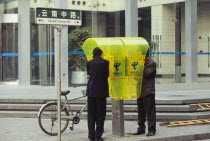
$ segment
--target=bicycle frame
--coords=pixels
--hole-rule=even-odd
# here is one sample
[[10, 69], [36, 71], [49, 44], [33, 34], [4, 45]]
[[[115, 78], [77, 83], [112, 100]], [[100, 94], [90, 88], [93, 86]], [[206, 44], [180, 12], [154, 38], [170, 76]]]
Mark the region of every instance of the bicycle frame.
[[[62, 93], [60, 94], [66, 98], [64, 99], [62, 99], [61, 106], [61, 113], [62, 111], [61, 120], [63, 121], [64, 125], [62, 128], [62, 132], [64, 132], [68, 126], [70, 120], [72, 122], [69, 128], [71, 129], [69, 130], [73, 130], [73, 128], [74, 124], [78, 124], [80, 122], [80, 118], [79, 117], [84, 110], [87, 106], [87, 102], [84, 106], [83, 105], [81, 109], [75, 111], [77, 112], [74, 113], [71, 106], [70, 101], [73, 101], [81, 98], [86, 97], [83, 92], [83, 96], [68, 100], [67, 95], [70, 92], [68, 91]], [[54, 101], [50, 101], [45, 104], [39, 109], [38, 116], [39, 125], [43, 132], [44, 132], [49, 135], [56, 135], [55, 131], [53, 134], [52, 130], [53, 126], [54, 126], [54, 122], [57, 122], [57, 112], [56, 108], [53, 108], [53, 106], [59, 106], [56, 104], [58, 104], [56, 100]], [[43, 116], [42, 118], [42, 114], [46, 116], [48, 114], [44, 114], [44, 112], [52, 112], [50, 111], [54, 112], [53, 114], [49, 114], [49, 116], [47, 116], [47, 120], [51, 120], [49, 121], [52, 122], [50, 126], [52, 126], [51, 130], [46, 130], [46, 129], [42, 124], [42, 119], [46, 118]], [[49, 108], [50, 107], [52, 108]]]
[[[65, 94], [65, 98], [64, 108], [66, 108], [65, 104], [66, 105], [68, 105], [69, 110], [67, 110], [71, 113], [72, 117], [74, 115], [70, 105], [69, 101], [73, 101], [81, 98], [86, 97], [86, 96], [79, 97], [74, 99], [68, 100], [67, 96]], [[87, 102], [84, 107], [79, 111], [76, 113], [76, 116], [80, 116], [81, 114], [87, 106]]]
[[74, 124], [78, 124], [80, 120], [80, 118], [79, 117], [84, 110], [87, 106], [89, 104], [86, 103], [84, 107], [79, 111], [77, 111], [75, 117], [74, 115], [70, 105], [69, 101], [71, 101], [85, 97], [87, 96], [85, 96], [79, 97], [74, 99], [68, 100], [67, 96], [65, 94], [65, 100], [64, 104], [62, 108], [66, 108], [67, 106], [65, 105], [68, 105], [69, 110], [67, 109], [71, 115], [70, 116], [62, 117], [60, 118], [63, 119], [67, 119], [73, 122], [72, 123], [71, 127], [69, 127], [71, 131], [72, 129], [73, 131]]

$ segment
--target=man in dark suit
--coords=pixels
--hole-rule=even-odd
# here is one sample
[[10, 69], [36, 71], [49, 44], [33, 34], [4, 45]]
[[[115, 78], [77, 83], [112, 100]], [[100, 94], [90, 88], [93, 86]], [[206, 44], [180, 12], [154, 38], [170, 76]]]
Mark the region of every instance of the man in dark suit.
[[[106, 115], [106, 99], [109, 95], [108, 81], [109, 71], [109, 61], [102, 59], [102, 54], [103, 54], [102, 50], [98, 47], [96, 47], [93, 51], [93, 59], [88, 62], [87, 63], [87, 74], [88, 74], [87, 78], [89, 79], [87, 86], [88, 107], [88, 131], [89, 129], [88, 137], [90, 141], [101, 141], [103, 140], [102, 136], [104, 131], [104, 123]], [[95, 130], [95, 126], [96, 124], [96, 128]]]
[[155, 86], [156, 68], [156, 63], [150, 58], [149, 57], [149, 50], [146, 55], [144, 68], [143, 75], [142, 86], [141, 90], [141, 94], [140, 98], [137, 99], [138, 113], [138, 124], [139, 126], [136, 133], [133, 134], [136, 135], [140, 135], [145, 133], [145, 128], [146, 128], [145, 124], [146, 118], [147, 116], [148, 126], [148, 131], [147, 136], [154, 136], [156, 132], [156, 116], [155, 97]]

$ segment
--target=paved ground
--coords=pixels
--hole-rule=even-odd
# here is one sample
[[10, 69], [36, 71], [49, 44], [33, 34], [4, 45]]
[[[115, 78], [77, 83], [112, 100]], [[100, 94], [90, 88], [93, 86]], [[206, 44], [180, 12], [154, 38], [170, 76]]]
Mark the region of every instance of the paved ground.
[[[168, 127], [162, 126], [160, 127], [158, 123], [156, 136], [152, 137], [147, 137], [144, 135], [138, 136], [134, 136], [130, 134], [136, 131], [137, 126], [136, 121], [125, 121], [125, 137], [118, 137], [112, 136], [112, 125], [111, 121], [106, 121], [104, 138], [108, 141], [133, 141], [146, 140], [165, 141], [170, 140], [168, 141], [194, 140], [199, 139], [202, 135], [202, 139], [210, 139], [210, 124], [203, 125], [199, 125], [180, 127]], [[13, 141], [11, 140], [20, 141], [56, 141], [58, 137], [53, 137], [49, 136], [42, 132], [38, 125], [37, 119], [21, 119], [15, 118], [11, 119], [5, 118], [0, 118], [0, 141]], [[156, 99], [167, 100], [181, 100], [206, 99], [210, 99], [210, 83], [201, 83], [197, 84], [156, 84]], [[32, 86], [28, 87], [18, 86], [13, 86], [5, 85], [7, 86], [0, 85], [0, 99], [57, 99], [56, 87], [48, 87]], [[87, 125], [85, 120], [82, 120], [80, 124], [76, 125], [74, 131], [66, 130], [62, 135], [62, 141], [87, 141]], [[62, 88], [62, 90], [66, 90], [70, 89], [72, 92], [69, 96], [69, 98], [74, 98], [82, 95], [81, 90], [85, 89], [84, 85], [83, 87], [73, 88]]]
[[[170, 84], [156, 84], [156, 99], [175, 100], [184, 100], [197, 99], [201, 99], [210, 98], [210, 83], [198, 83], [194, 84], [178, 83]], [[0, 98], [3, 99], [50, 99], [48, 98], [56, 99], [57, 97], [57, 91], [56, 87], [48, 86], [32, 86], [26, 87], [22, 86], [0, 85]], [[67, 97], [74, 98], [80, 96], [82, 96], [81, 90], [83, 90], [87, 87], [84, 86], [75, 88], [70, 87], [66, 88], [62, 88], [62, 90], [71, 90], [71, 94]]]
[[[105, 141], [141, 141], [145, 140], [170, 141], [192, 140], [196, 139], [196, 134], [203, 134], [203, 136], [205, 136], [210, 139], [210, 125], [198, 125], [194, 126], [176, 127], [171, 127], [159, 126], [159, 123], [157, 123], [157, 134], [153, 137], [147, 137], [144, 135], [135, 136], [128, 133], [132, 133], [136, 131], [137, 125], [135, 121], [126, 121], [125, 124], [125, 131], [126, 133], [124, 137], [117, 137], [112, 135], [112, 125], [111, 121], [106, 121], [105, 124], [105, 132], [103, 138], [104, 136]], [[4, 119], [4, 118], [0, 120], [1, 129], [0, 127], [0, 140], [3, 141], [14, 141], [12, 140], [19, 141], [55, 141], [57, 140], [57, 136], [50, 136], [41, 131], [38, 124], [37, 119], [18, 119], [14, 118], [10, 119]], [[62, 141], [88, 141], [87, 136], [87, 125], [86, 120], [82, 120], [78, 125], [77, 124], [72, 132], [68, 128], [62, 135]]]

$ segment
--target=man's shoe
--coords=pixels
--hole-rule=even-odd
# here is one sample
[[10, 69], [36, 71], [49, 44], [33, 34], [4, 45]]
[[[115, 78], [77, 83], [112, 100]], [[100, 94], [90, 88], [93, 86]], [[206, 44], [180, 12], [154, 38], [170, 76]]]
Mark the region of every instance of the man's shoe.
[[139, 130], [141, 131], [138, 131], [132, 135], [138, 135], [145, 134], [145, 131], [143, 130]]
[[95, 138], [89, 138], [89, 141], [95, 141]]
[[147, 132], [149, 133], [145, 136], [154, 136], [156, 134], [153, 132]]
[[95, 141], [103, 141], [105, 140], [101, 137], [98, 137], [98, 139], [97, 137]]

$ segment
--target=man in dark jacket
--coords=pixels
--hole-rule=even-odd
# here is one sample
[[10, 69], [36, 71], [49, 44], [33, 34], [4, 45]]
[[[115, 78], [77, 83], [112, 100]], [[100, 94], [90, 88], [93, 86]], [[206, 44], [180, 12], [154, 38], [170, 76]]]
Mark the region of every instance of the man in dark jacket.
[[155, 97], [155, 85], [156, 67], [156, 63], [150, 58], [149, 57], [149, 51], [148, 51], [146, 56], [143, 74], [142, 86], [140, 99], [139, 97], [137, 100], [138, 110], [138, 124], [139, 126], [136, 133], [133, 134], [136, 135], [140, 135], [145, 133], [145, 128], [146, 128], [145, 124], [146, 118], [147, 116], [148, 126], [148, 132], [147, 136], [154, 136], [156, 132], [156, 116]]
[[[109, 91], [108, 85], [109, 67], [109, 63], [106, 59], [102, 59], [102, 51], [100, 48], [96, 47], [93, 51], [93, 58], [91, 61], [87, 62], [87, 72], [88, 76], [87, 77], [89, 80], [87, 86], [88, 107], [88, 131], [89, 129], [88, 137], [90, 141], [99, 141], [103, 140], [102, 136], [104, 131], [104, 123], [106, 115], [106, 99], [109, 95], [108, 91]], [[96, 128], [95, 130], [95, 126], [96, 124]]]

